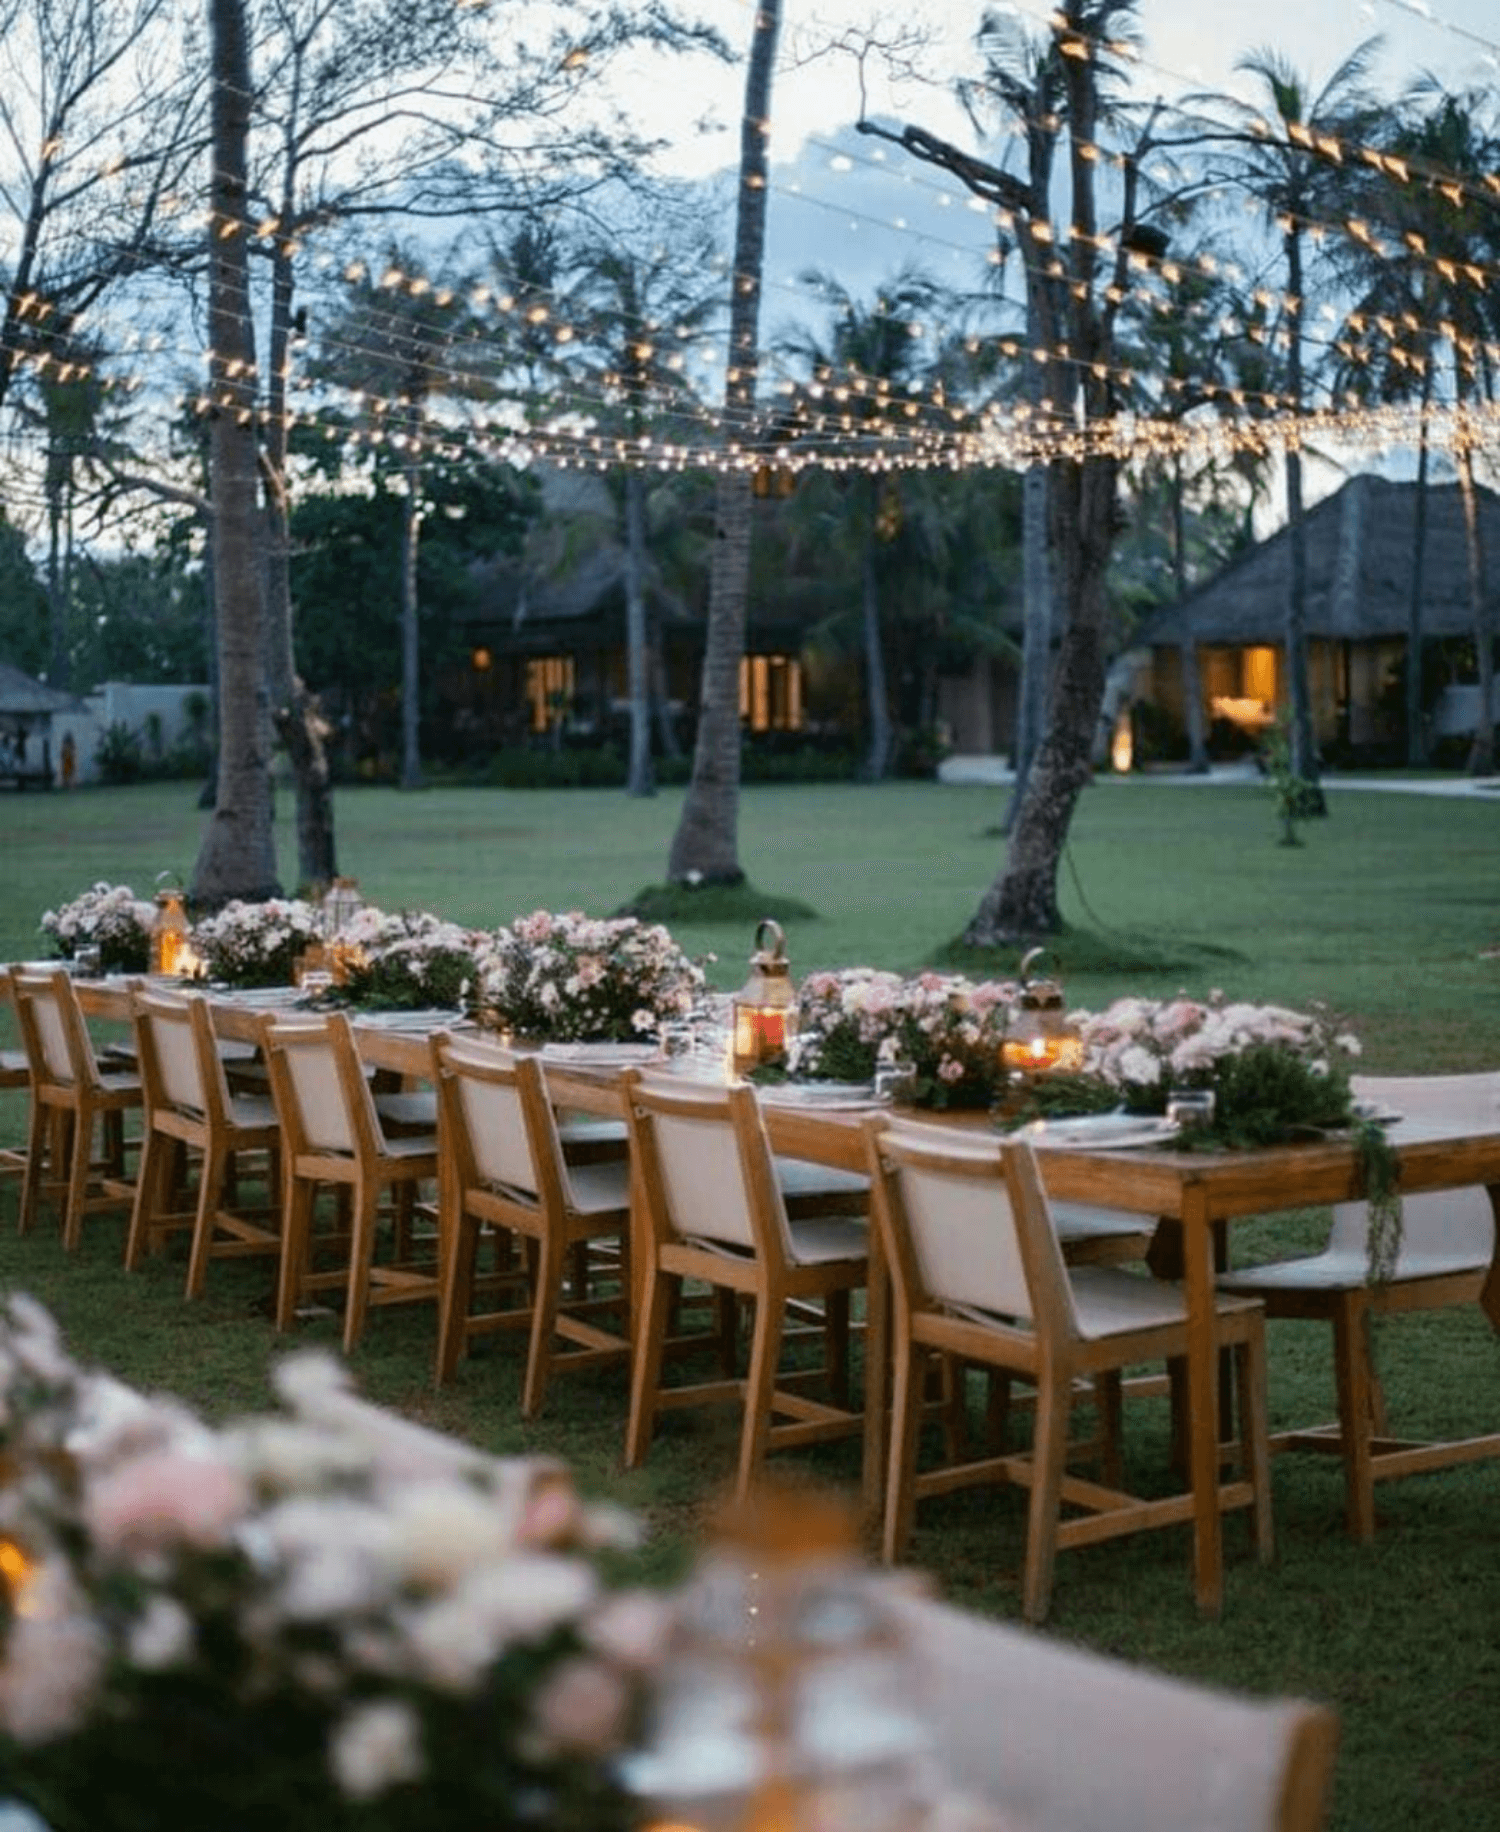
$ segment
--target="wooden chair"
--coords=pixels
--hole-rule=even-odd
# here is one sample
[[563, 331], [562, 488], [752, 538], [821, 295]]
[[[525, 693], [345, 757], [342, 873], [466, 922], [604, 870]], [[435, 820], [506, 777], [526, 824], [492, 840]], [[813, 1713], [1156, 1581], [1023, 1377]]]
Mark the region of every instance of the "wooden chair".
[[[1056, 1550], [1192, 1519], [1191, 1494], [1144, 1500], [1121, 1490], [1121, 1375], [1125, 1367], [1184, 1354], [1187, 1316], [1179, 1289], [1108, 1266], [1066, 1267], [1030, 1147], [896, 1127], [874, 1119], [866, 1124], [875, 1218], [891, 1274], [894, 1366], [892, 1426], [883, 1538], [884, 1557], [895, 1561], [906, 1549], [916, 1500], [979, 1482], [1018, 1482], [1030, 1488], [1022, 1612], [1035, 1623], [1047, 1614]], [[1037, 1387], [1035, 1442], [1031, 1453], [994, 1456], [918, 1475], [916, 1465], [926, 1363], [934, 1353], [1021, 1373]], [[1272, 1535], [1265, 1414], [1264, 1327], [1260, 1304], [1226, 1297], [1218, 1308], [1219, 1339], [1234, 1346], [1240, 1362], [1241, 1434], [1239, 1451], [1248, 1479], [1220, 1486], [1220, 1507], [1251, 1505], [1254, 1540], [1263, 1559], [1270, 1557]], [[1103, 1480], [1096, 1484], [1067, 1474], [1069, 1420], [1075, 1382], [1092, 1379], [1099, 1403]], [[1060, 1519], [1065, 1502], [1086, 1510], [1081, 1518]]]
[[[337, 1012], [317, 1022], [265, 1020], [262, 1040], [283, 1140], [283, 1223], [276, 1326], [285, 1331], [293, 1325], [300, 1299], [338, 1286], [346, 1289], [343, 1345], [347, 1354], [358, 1343], [369, 1307], [438, 1298], [438, 1270], [401, 1260], [375, 1264], [381, 1197], [389, 1191], [395, 1200], [398, 1241], [409, 1239], [411, 1212], [419, 1184], [438, 1175], [437, 1139], [432, 1133], [388, 1138], [381, 1125], [347, 1017]], [[322, 1271], [312, 1265], [315, 1202], [321, 1185], [347, 1191], [350, 1226], [346, 1264]]]
[[[23, 1234], [33, 1228], [43, 1187], [61, 1195], [64, 1249], [77, 1250], [85, 1214], [133, 1204], [134, 1184], [127, 1173], [123, 1115], [142, 1106], [142, 1086], [137, 1073], [101, 1067], [69, 976], [63, 969], [13, 972], [11, 982], [30, 1073], [32, 1102], [19, 1222]], [[102, 1133], [103, 1156], [95, 1158], [95, 1140]]]
[[[30, 1067], [24, 1048], [0, 1050], [0, 1092], [29, 1090], [31, 1082]], [[0, 1149], [0, 1174], [24, 1179], [28, 1153], [23, 1149], [4, 1147]], [[9, 1004], [14, 1011], [15, 999], [11, 983], [12, 968], [4, 967], [0, 969], [0, 1004]]]
[[[521, 1411], [527, 1419], [540, 1413], [552, 1372], [628, 1360], [631, 1345], [624, 1330], [606, 1331], [594, 1319], [611, 1311], [623, 1319], [629, 1307], [630, 1174], [626, 1157], [569, 1165], [540, 1061], [493, 1045], [439, 1034], [433, 1040], [443, 1164], [439, 1201], [443, 1264], [436, 1380], [440, 1386], [454, 1377], [460, 1358], [476, 1335], [523, 1327], [530, 1332]], [[529, 1242], [533, 1267], [522, 1304], [473, 1313], [479, 1238], [488, 1227]], [[585, 1287], [565, 1306], [562, 1287], [579, 1248], [603, 1240], [615, 1245], [618, 1282], [614, 1295], [590, 1298]], [[557, 1339], [575, 1346], [559, 1353]]]
[[1324, 1825], [1337, 1737], [1337, 1721], [1330, 1709], [1301, 1700], [1242, 1698], [1139, 1668], [899, 1591], [883, 1601], [903, 1642], [911, 1695], [920, 1705], [932, 1738], [931, 1768], [954, 1792], [993, 1812], [1004, 1826], [1035, 1832], [1316, 1832]]
[[[232, 1093], [208, 1003], [201, 995], [182, 996], [137, 992], [134, 999], [134, 1028], [145, 1106], [142, 1154], [125, 1257], [126, 1270], [134, 1270], [149, 1247], [171, 1230], [192, 1229], [185, 1295], [190, 1299], [202, 1297], [210, 1258], [280, 1255], [280, 1131], [270, 1098]], [[240, 1159], [248, 1153], [266, 1154], [267, 1202], [251, 1211], [224, 1200]], [[189, 1212], [173, 1208], [173, 1188], [183, 1150], [195, 1151], [200, 1159], [196, 1203]]]
[[[744, 1409], [735, 1493], [744, 1496], [770, 1450], [829, 1440], [861, 1430], [860, 1415], [792, 1389], [824, 1374], [834, 1394], [842, 1393], [847, 1376], [849, 1294], [868, 1282], [868, 1235], [862, 1220], [826, 1213], [808, 1220], [790, 1220], [753, 1089], [675, 1085], [627, 1072], [622, 1080], [633, 1151], [646, 1212], [643, 1310], [632, 1377], [625, 1464], [638, 1468], [646, 1456], [658, 1410], [738, 1399]], [[755, 1310], [748, 1375], [669, 1389], [660, 1384], [666, 1338], [679, 1281], [700, 1280], [727, 1296], [730, 1316], [736, 1297], [752, 1300]], [[827, 1318], [827, 1367], [783, 1377], [779, 1371], [788, 1304], [821, 1299]], [[861, 1208], [867, 1196], [861, 1187], [854, 1195]]]
[[[1265, 1264], [1222, 1276], [1220, 1288], [1261, 1299], [1270, 1317], [1319, 1320], [1332, 1323], [1338, 1423], [1275, 1434], [1271, 1448], [1332, 1452], [1344, 1461], [1346, 1523], [1351, 1537], [1369, 1542], [1375, 1531], [1374, 1482], [1500, 1454], [1500, 1431], [1442, 1443], [1422, 1443], [1386, 1436], [1385, 1405], [1369, 1349], [1373, 1318], [1472, 1303], [1484, 1297], [1492, 1326], [1500, 1330], [1500, 1274], [1495, 1197], [1480, 1186], [1410, 1195], [1404, 1199], [1400, 1252], [1388, 1280], [1372, 1285], [1366, 1239], [1367, 1209], [1364, 1202], [1338, 1204], [1324, 1249], [1316, 1255]], [[1357, 1078], [1353, 1090], [1364, 1099], [1415, 1120], [1454, 1120], [1471, 1129], [1500, 1129], [1500, 1073], [1397, 1078]]]

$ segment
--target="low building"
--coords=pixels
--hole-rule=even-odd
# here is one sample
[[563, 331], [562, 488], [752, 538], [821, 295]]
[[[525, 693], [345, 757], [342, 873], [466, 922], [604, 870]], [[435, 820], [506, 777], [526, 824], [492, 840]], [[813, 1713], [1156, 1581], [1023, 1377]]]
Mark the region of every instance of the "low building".
[[[1315, 729], [1319, 745], [1356, 753], [1392, 746], [1402, 735], [1402, 697], [1396, 685], [1406, 656], [1419, 485], [1361, 474], [1306, 514], [1308, 663]], [[1287, 698], [1284, 630], [1291, 585], [1292, 536], [1284, 526], [1179, 602], [1151, 616], [1134, 640], [1151, 658], [1137, 679], [1136, 693], [1181, 725], [1185, 725], [1183, 647], [1196, 645], [1206, 728], [1215, 722], [1248, 735], [1259, 734]], [[1475, 628], [1461, 492], [1456, 483], [1426, 489], [1426, 529], [1421, 598], [1423, 639], [1472, 638]], [[1500, 617], [1500, 497], [1482, 488], [1475, 493], [1481, 552], [1491, 557], [1486, 591], [1493, 623]]]

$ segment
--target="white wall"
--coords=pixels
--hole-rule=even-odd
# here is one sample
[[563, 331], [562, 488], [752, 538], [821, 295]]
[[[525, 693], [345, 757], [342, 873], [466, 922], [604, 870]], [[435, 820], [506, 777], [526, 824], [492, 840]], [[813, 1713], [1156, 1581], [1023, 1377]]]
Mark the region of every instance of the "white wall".
[[167, 751], [192, 728], [183, 708], [187, 699], [196, 695], [207, 701], [210, 689], [205, 685], [140, 685], [125, 683], [107, 683], [84, 699], [84, 713], [55, 715], [52, 723], [51, 752], [54, 776], [59, 777], [64, 734], [71, 732], [75, 742], [77, 782], [94, 782], [100, 779], [94, 756], [101, 736], [116, 722], [139, 735], [149, 758], [150, 748], [146, 741], [148, 721], [154, 714], [160, 723], [162, 749]]

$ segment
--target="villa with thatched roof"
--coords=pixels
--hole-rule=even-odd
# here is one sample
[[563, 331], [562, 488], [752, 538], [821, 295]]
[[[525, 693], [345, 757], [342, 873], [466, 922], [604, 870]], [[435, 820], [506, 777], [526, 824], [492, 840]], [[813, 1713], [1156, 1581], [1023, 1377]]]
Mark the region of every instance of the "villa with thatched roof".
[[[1412, 592], [1418, 485], [1361, 474], [1309, 511], [1306, 517], [1309, 670], [1317, 738], [1324, 745], [1371, 749], [1390, 742], [1400, 731], [1399, 695], [1390, 693], [1393, 673], [1404, 660]], [[1148, 649], [1151, 661], [1137, 682], [1136, 693], [1183, 722], [1183, 645], [1197, 647], [1206, 726], [1219, 719], [1253, 733], [1269, 722], [1287, 696], [1283, 636], [1291, 576], [1292, 541], [1285, 526], [1179, 602], [1156, 613], [1139, 632], [1133, 647]], [[1420, 616], [1424, 639], [1473, 637], [1474, 627], [1463, 511], [1458, 484], [1428, 486]], [[1486, 591], [1492, 625], [1500, 621], [1500, 497], [1484, 489], [1476, 491], [1480, 552], [1488, 558]]]

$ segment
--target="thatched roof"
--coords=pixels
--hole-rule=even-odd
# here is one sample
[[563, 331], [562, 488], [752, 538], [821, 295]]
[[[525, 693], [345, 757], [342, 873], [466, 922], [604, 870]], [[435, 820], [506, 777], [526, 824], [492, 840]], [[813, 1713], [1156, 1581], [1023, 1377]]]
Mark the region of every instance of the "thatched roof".
[[51, 688], [5, 662], [0, 661], [0, 717], [35, 719], [55, 714], [76, 713], [83, 711], [82, 703], [72, 695]]
[[[1307, 633], [1312, 638], [1365, 641], [1404, 636], [1408, 623], [1417, 486], [1362, 474], [1307, 512]], [[1188, 630], [1198, 643], [1236, 646], [1278, 643], [1282, 638], [1291, 577], [1291, 534], [1285, 526], [1186, 597], [1148, 620], [1136, 637], [1137, 645], [1176, 646]], [[1428, 487], [1422, 621], [1429, 636], [1469, 634], [1473, 627], [1460, 490], [1456, 483]], [[1477, 492], [1482, 549], [1487, 559], [1487, 593], [1492, 603], [1500, 592], [1500, 497], [1482, 488]]]

